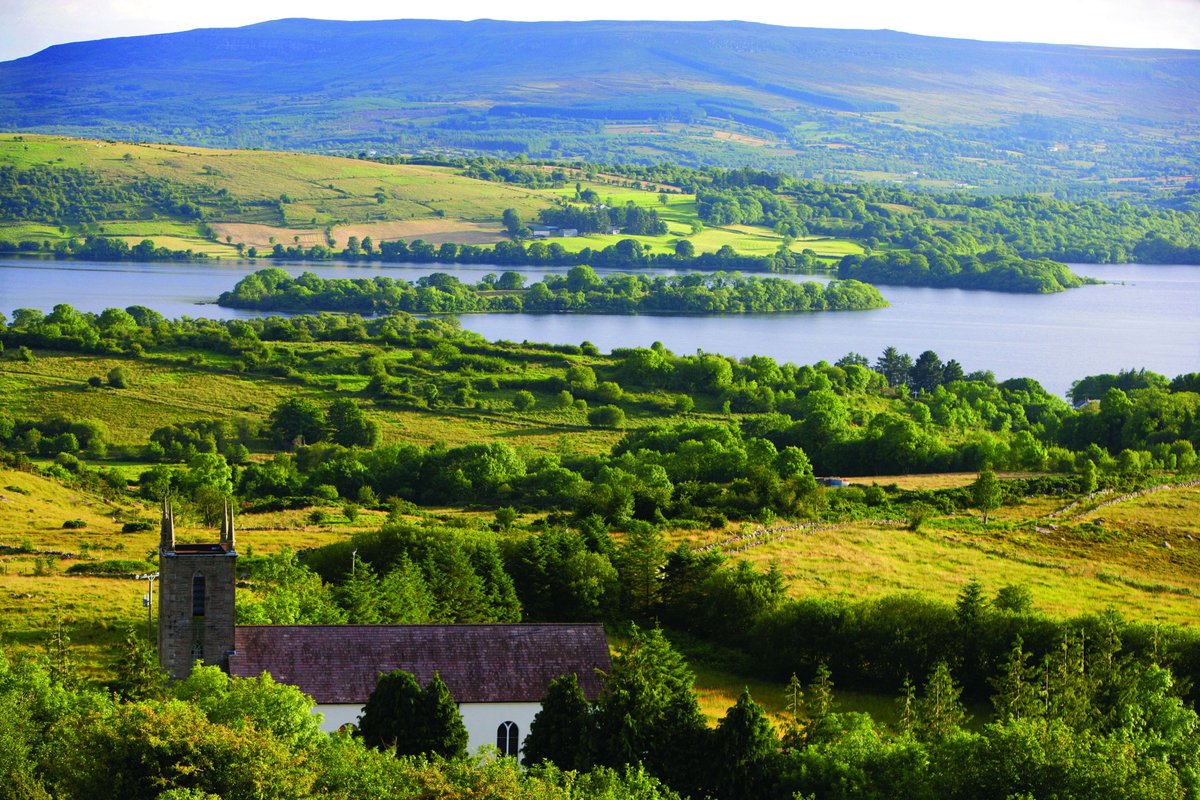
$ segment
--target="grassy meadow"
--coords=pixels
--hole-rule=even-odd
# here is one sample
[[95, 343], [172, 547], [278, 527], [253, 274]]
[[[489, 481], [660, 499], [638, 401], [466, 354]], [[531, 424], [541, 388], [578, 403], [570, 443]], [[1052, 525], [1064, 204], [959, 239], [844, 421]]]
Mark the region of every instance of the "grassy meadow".
[[[794, 596], [826, 596], [852, 600], [909, 592], [952, 602], [968, 581], [979, 580], [990, 597], [1003, 585], [1022, 584], [1031, 590], [1034, 608], [1058, 618], [1113, 608], [1129, 619], [1193, 627], [1200, 623], [1200, 488], [1189, 486], [1126, 499], [1098, 509], [1087, 504], [1062, 516], [1049, 517], [1057, 508], [1043, 497], [1004, 506], [984, 525], [977, 514], [932, 517], [914, 533], [900, 521], [849, 522], [814, 531], [779, 531], [766, 543], [732, 554], [763, 567], [778, 562]], [[710, 532], [701, 537], [679, 534], [697, 545], [717, 544], [730, 537], [730, 532]], [[962, 485], [963, 475], [921, 476], [928, 484]], [[726, 551], [742, 545], [736, 543], [719, 548]], [[872, 479], [855, 479], [868, 485]]]

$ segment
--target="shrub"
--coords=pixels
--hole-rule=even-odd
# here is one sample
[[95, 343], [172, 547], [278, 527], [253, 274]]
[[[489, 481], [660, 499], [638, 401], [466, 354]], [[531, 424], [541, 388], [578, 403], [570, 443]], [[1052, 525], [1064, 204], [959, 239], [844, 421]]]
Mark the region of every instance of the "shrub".
[[533, 407], [536, 403], [536, 399], [534, 395], [527, 390], [520, 390], [515, 395], [513, 401], [514, 408], [518, 411], [524, 411]]
[[79, 519], [68, 519], [62, 525], [62, 529], [80, 529], [88, 527], [86, 521]]
[[117, 389], [125, 389], [129, 387], [129, 378], [127, 372], [121, 367], [115, 367], [107, 373], [107, 379], [110, 386]]
[[117, 559], [94, 562], [77, 563], [66, 569], [66, 575], [86, 575], [120, 577], [131, 575], [149, 573], [155, 571], [153, 565], [143, 561]]
[[613, 405], [604, 405], [592, 410], [588, 414], [588, 423], [594, 426], [605, 427], [621, 427], [625, 421], [625, 415], [622, 409]]
[[124, 523], [121, 530], [122, 533], [133, 533], [149, 531], [153, 530], [156, 525], [152, 522], [144, 520], [138, 520]]

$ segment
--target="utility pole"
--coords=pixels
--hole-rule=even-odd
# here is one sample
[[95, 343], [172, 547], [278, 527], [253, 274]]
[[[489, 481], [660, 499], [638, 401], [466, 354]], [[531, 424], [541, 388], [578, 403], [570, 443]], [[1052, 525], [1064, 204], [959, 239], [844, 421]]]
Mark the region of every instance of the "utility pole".
[[143, 605], [147, 610], [147, 630], [148, 640], [153, 642], [153, 589], [154, 581], [159, 578], [159, 573], [138, 574], [134, 577], [139, 580], [144, 579], [148, 581], [148, 588], [147, 592], [143, 597]]

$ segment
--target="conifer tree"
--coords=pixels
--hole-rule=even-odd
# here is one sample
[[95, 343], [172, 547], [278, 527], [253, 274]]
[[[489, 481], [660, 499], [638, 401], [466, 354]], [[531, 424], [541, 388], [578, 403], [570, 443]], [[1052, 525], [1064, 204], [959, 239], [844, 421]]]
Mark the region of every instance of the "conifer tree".
[[397, 670], [380, 676], [375, 689], [369, 697], [360, 716], [357, 733], [368, 745], [381, 749], [394, 749], [397, 754], [420, 752], [412, 750], [413, 728], [423, 712], [420, 686], [412, 674], [402, 670]]
[[164, 693], [168, 676], [159, 664], [157, 654], [147, 641], [130, 628], [124, 640], [117, 668], [117, 678], [111, 688], [121, 700], [141, 700], [160, 697]]
[[684, 660], [670, 645], [660, 630], [642, 631], [634, 627], [628, 648], [613, 659], [613, 668], [606, 682], [606, 691], [597, 704], [594, 749], [597, 763], [613, 767], [642, 762], [651, 771], [682, 793], [696, 787], [701, 774], [706, 730], [694, 693], [694, 676]]
[[828, 717], [832, 712], [834, 700], [832, 676], [830, 669], [825, 662], [821, 662], [818, 666], [813, 680], [805, 691], [805, 697], [804, 708], [810, 730], [816, 727]]
[[962, 690], [954, 681], [947, 663], [942, 661], [936, 665], [925, 686], [922, 696], [916, 703], [913, 721], [913, 729], [918, 738], [925, 740], [937, 740], [947, 738], [968, 720], [968, 716], [960, 698]]
[[989, 680], [996, 692], [991, 699], [999, 719], [1022, 719], [1039, 715], [1044, 708], [1039, 699], [1038, 681], [1039, 673], [1036, 667], [1029, 664], [1030, 654], [1024, 650], [1022, 638], [1018, 636], [998, 675]]
[[432, 679], [422, 692], [421, 703], [423, 714], [423, 725], [418, 726], [423, 736], [419, 752], [439, 755], [448, 759], [464, 757], [467, 752], [468, 734], [457, 705], [451, 695], [448, 688], [436, 672]]
[[362, 561], [356, 562], [351, 572], [335, 592], [338, 602], [346, 610], [349, 624], [378, 624], [386, 621], [381, 616], [382, 596], [382, 589], [380, 582], [370, 564]]
[[774, 762], [780, 744], [762, 707], [753, 700], [748, 689], [744, 689], [737, 701], [720, 721], [713, 735], [713, 758], [709, 765], [713, 777], [710, 782], [715, 795], [723, 800], [752, 800], [773, 794], [770, 790], [778, 770]]
[[586, 739], [590, 708], [580, 686], [576, 675], [572, 673], [555, 679], [551, 682], [539, 711], [531, 722], [528, 734], [522, 745], [522, 762], [531, 767], [548, 760], [563, 770], [587, 769], [587, 744]]
[[785, 711], [787, 715], [782, 740], [785, 745], [792, 748], [800, 746], [803, 740], [804, 716], [804, 689], [797, 675], [792, 673], [784, 695], [785, 703]]
[[359, 719], [358, 733], [368, 745], [393, 752], [397, 755], [435, 754], [448, 758], [465, 757], [468, 740], [468, 735], [457, 706], [445, 684], [436, 673], [423, 691], [413, 675], [401, 669], [382, 676], [367, 702]]
[[410, 560], [405, 553], [380, 581], [380, 614], [386, 624], [427, 624], [434, 618], [436, 601], [419, 567]]

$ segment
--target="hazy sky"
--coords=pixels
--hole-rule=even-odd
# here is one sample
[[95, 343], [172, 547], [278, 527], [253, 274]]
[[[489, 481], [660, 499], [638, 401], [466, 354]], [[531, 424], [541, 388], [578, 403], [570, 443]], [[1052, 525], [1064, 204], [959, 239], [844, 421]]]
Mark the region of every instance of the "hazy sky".
[[1200, 49], [1200, 0], [1002, 0], [983, 3], [965, 0], [777, 0], [774, 11], [764, 2], [734, 3], [711, 0], [606, 0], [602, 3], [572, 3], [561, 0], [518, 0], [500, 3], [477, 0], [446, 0], [419, 3], [369, 0], [219, 0], [0, 0], [0, 61], [25, 56], [56, 43], [208, 27], [230, 27], [286, 17], [357, 19], [390, 19], [405, 18], [551, 20], [632, 19], [714, 20], [735, 18], [791, 26], [876, 29], [884, 28], [928, 35], [995, 40]]

